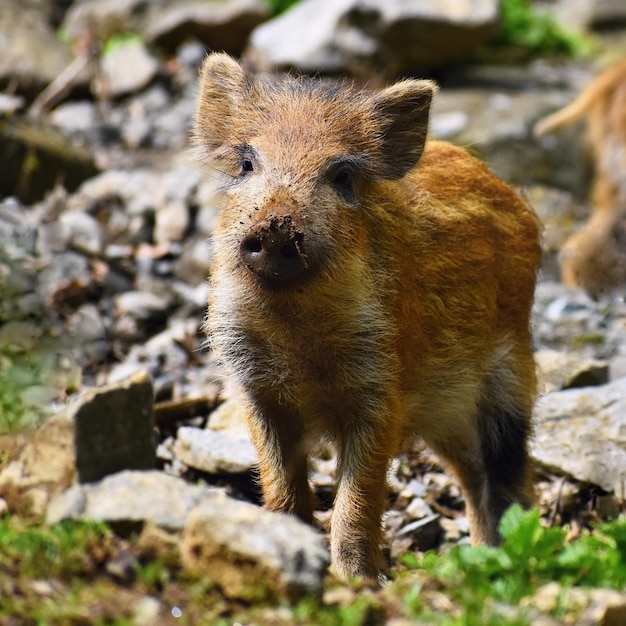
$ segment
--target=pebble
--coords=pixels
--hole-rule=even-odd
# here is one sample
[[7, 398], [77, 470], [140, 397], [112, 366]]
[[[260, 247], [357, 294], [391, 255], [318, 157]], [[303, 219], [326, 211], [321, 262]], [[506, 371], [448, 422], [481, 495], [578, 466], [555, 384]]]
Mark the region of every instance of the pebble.
[[140, 40], [131, 40], [112, 49], [102, 56], [100, 65], [107, 93], [114, 97], [136, 92], [146, 87], [155, 77], [159, 69], [159, 63], [148, 51], [145, 45]]

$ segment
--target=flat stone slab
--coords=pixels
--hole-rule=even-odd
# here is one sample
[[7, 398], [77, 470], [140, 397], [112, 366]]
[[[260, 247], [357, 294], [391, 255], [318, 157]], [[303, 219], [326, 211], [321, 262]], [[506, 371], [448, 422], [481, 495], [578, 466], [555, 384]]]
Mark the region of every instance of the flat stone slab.
[[98, 482], [90, 484], [74, 485], [53, 499], [47, 509], [46, 521], [51, 524], [67, 519], [85, 519], [112, 522], [152, 522], [157, 525], [168, 529], [179, 530], [184, 528], [189, 512], [200, 503], [204, 502], [213, 505], [225, 497], [222, 490], [201, 485], [193, 485], [182, 479], [157, 470], [141, 471], [128, 470], [111, 475]]
[[580, 481], [592, 483], [623, 498], [626, 484], [626, 377], [605, 385], [558, 391], [547, 394], [539, 400], [536, 410], [536, 430], [531, 451], [541, 464], [569, 475]]

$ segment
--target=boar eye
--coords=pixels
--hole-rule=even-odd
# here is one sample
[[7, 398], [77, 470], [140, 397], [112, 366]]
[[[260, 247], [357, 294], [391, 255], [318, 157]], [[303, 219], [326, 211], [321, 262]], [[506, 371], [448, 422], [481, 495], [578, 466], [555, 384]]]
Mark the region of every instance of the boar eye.
[[241, 163], [241, 170], [242, 174], [245, 174], [250, 173], [254, 171], [254, 168], [253, 161], [249, 159], [244, 159]]
[[354, 179], [354, 168], [352, 164], [346, 163], [342, 163], [331, 169], [329, 173], [329, 180], [335, 188], [337, 192], [348, 200], [352, 200], [354, 191], [353, 187]]
[[352, 185], [352, 171], [348, 167], [344, 167], [335, 174], [333, 178], [333, 183], [338, 187], [346, 189], [351, 189]]
[[244, 177], [254, 172], [257, 168], [256, 154], [253, 148], [247, 144], [241, 144], [234, 147], [237, 159], [237, 163], [239, 170], [239, 176]]

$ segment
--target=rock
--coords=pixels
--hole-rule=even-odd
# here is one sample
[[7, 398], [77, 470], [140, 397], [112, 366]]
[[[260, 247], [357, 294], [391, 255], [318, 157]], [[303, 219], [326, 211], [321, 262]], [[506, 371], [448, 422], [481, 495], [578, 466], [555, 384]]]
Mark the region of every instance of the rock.
[[82, 211], [65, 211], [59, 218], [60, 227], [66, 231], [69, 235], [67, 244], [82, 252], [92, 256], [100, 256], [103, 252], [106, 236], [101, 224], [92, 216]]
[[29, 510], [36, 515], [43, 513], [51, 497], [69, 487], [76, 479], [76, 456], [74, 444], [74, 423], [72, 417], [65, 411], [50, 418], [37, 430], [32, 439], [24, 448], [16, 460], [8, 464], [0, 474], [0, 496], [5, 499], [10, 509], [14, 511]]
[[85, 148], [69, 141], [58, 129], [30, 119], [15, 116], [5, 120], [0, 120], [0, 143], [4, 147], [0, 153], [0, 196], [15, 196], [27, 205], [41, 199], [58, 184], [62, 183], [67, 190], [73, 191], [84, 181], [97, 173], [97, 168], [90, 152]]
[[124, 469], [142, 469], [154, 467], [156, 459], [156, 443], [154, 439], [153, 397], [151, 383], [144, 374], [140, 373], [121, 383], [91, 390], [67, 406], [63, 411], [49, 419], [35, 434], [32, 441], [22, 452], [18, 459], [7, 467], [0, 476], [0, 492], [13, 509], [25, 504], [36, 513], [43, 512], [50, 498], [76, 481], [86, 482], [98, 480], [108, 474]]
[[626, 24], [626, 6], [619, 0], [587, 0], [593, 10], [591, 21], [594, 26], [613, 26], [619, 23]]
[[173, 449], [176, 459], [188, 466], [209, 473], [238, 473], [249, 472], [258, 462], [256, 451], [247, 434], [239, 431], [223, 431], [204, 430], [192, 427], [180, 427], [177, 433], [177, 438]]
[[208, 425], [209, 429], [217, 431], [227, 431], [233, 433], [239, 433], [243, 435], [248, 432], [246, 422], [245, 412], [241, 403], [236, 397], [227, 400], [215, 409], [210, 415]]
[[441, 531], [440, 516], [437, 514], [431, 514], [426, 517], [413, 521], [401, 528], [396, 534], [395, 540], [400, 540], [406, 537], [411, 539], [411, 546], [423, 551], [433, 548], [439, 538]]
[[92, 343], [106, 340], [107, 334], [106, 324], [101, 314], [96, 306], [90, 303], [81, 306], [68, 317], [67, 323], [68, 331], [77, 344], [83, 347]]
[[87, 260], [82, 256], [74, 252], [66, 252], [54, 256], [49, 265], [42, 270], [38, 278], [37, 291], [44, 306], [53, 309], [74, 308], [84, 303], [87, 299], [92, 283], [92, 275]]
[[96, 107], [91, 101], [80, 101], [78, 102], [68, 102], [58, 106], [51, 112], [50, 121], [64, 132], [70, 135], [77, 135], [86, 136], [99, 122], [99, 118]]
[[102, 520], [112, 523], [142, 522], [150, 522], [166, 529], [179, 530], [185, 527], [189, 513], [202, 502], [208, 502], [212, 508], [224, 498], [221, 490], [200, 485], [193, 485], [181, 479], [156, 470], [139, 471], [135, 470], [127, 470], [107, 476], [98, 482], [87, 484], [78, 484], [59, 494], [51, 501], [46, 514], [47, 523], [53, 524], [66, 519]]
[[554, 16], [558, 22], [571, 29], [580, 30], [585, 30], [593, 26], [606, 26], [613, 27], [617, 24], [626, 22], [626, 7], [621, 0], [559, 0], [548, 2], [544, 1], [537, 3], [542, 10]]
[[135, 32], [142, 32], [148, 12], [153, 9], [168, 3], [164, 0], [153, 0], [148, 3], [143, 0], [82, 0], [72, 4], [66, 14], [61, 27], [73, 40], [88, 31], [98, 42], [105, 43], [111, 36]]
[[621, 495], [626, 476], [626, 377], [603, 386], [552, 392], [540, 398], [536, 406], [535, 435], [532, 444], [532, 454], [544, 466], [573, 477], [578, 480], [599, 486], [606, 491]]
[[18, 90], [33, 95], [55, 79], [73, 60], [68, 48], [59, 40], [49, 22], [45, 11], [41, 10], [37, 3], [26, 3], [19, 0], [3, 0], [0, 4], [0, 89], [10, 85], [12, 90]]
[[6, 94], [0, 94], [0, 116], [10, 115], [18, 111], [24, 107], [25, 103], [25, 99], [20, 96], [13, 96]]
[[184, 299], [198, 303], [202, 306], [206, 305], [208, 292], [206, 280], [209, 275], [212, 260], [211, 249], [205, 237], [197, 234], [187, 238], [180, 257], [175, 263], [172, 270], [174, 275], [182, 280], [196, 285], [188, 295], [182, 294]]
[[253, 30], [247, 55], [254, 64], [264, 69], [293, 68], [306, 72], [342, 73], [346, 72], [365, 75], [373, 71], [390, 77], [444, 65], [460, 58], [478, 44], [486, 42], [495, 30], [497, 23], [498, 2], [487, 0], [476, 3], [407, 2], [402, 0], [303, 0], [280, 16]]
[[101, 69], [103, 74], [104, 88], [107, 94], [114, 98], [139, 91], [147, 86], [155, 77], [159, 69], [159, 63], [148, 51], [145, 46], [140, 40], [133, 39], [128, 42], [121, 44], [104, 54], [101, 60]]
[[149, 469], [154, 467], [156, 462], [156, 444], [154, 432], [153, 393], [151, 381], [144, 372], [140, 372], [119, 383], [101, 387], [88, 392], [66, 409], [73, 417], [75, 428], [76, 462], [79, 482], [94, 482], [107, 475], [126, 469]]
[[171, 304], [169, 298], [160, 296], [146, 291], [128, 291], [118, 295], [114, 299], [117, 313], [121, 316], [126, 315], [130, 316], [134, 319], [143, 321], [147, 320], [164, 318]]
[[535, 353], [535, 358], [538, 366], [541, 389], [543, 393], [570, 388], [596, 386], [606, 384], [609, 380], [609, 366], [608, 362], [582, 356], [574, 353], [568, 353], [551, 350], [540, 350]]
[[294, 599], [305, 594], [321, 594], [324, 574], [329, 561], [328, 551], [323, 538], [319, 533], [293, 516], [268, 511], [256, 506], [224, 497], [223, 501], [218, 506], [211, 503], [200, 505], [190, 513], [183, 535], [181, 547], [181, 557], [184, 566], [203, 573], [220, 586], [227, 596], [251, 601], [268, 594], [277, 598]]
[[408, 517], [414, 520], [422, 519], [433, 515], [433, 511], [423, 498], [419, 497], [414, 497], [411, 501], [406, 508], [406, 513]]
[[257, 26], [269, 18], [271, 14], [268, 4], [260, 0], [232, 0], [225, 2], [218, 0], [211, 0], [203, 2], [191, 1], [177, 3], [168, 8], [158, 12], [154, 12], [147, 30], [147, 40], [173, 51], [186, 41], [199, 39], [208, 49], [223, 51], [236, 56], [240, 55], [251, 31]]
[[109, 382], [121, 380], [131, 373], [139, 370], [144, 369], [154, 378], [160, 375], [174, 372], [178, 374], [184, 372], [189, 363], [189, 354], [183, 347], [193, 333], [197, 332], [198, 321], [193, 319], [185, 320], [171, 319], [166, 329], [153, 336], [144, 345], [138, 344], [133, 345], [126, 359], [112, 368], [108, 375]]
[[427, 493], [427, 488], [424, 482], [412, 479], [401, 489], [400, 494], [401, 496], [407, 498], [423, 498]]
[[160, 207], [155, 216], [155, 224], [153, 237], [156, 244], [178, 242], [183, 239], [189, 227], [190, 221], [189, 212], [185, 202], [177, 200], [170, 200]]

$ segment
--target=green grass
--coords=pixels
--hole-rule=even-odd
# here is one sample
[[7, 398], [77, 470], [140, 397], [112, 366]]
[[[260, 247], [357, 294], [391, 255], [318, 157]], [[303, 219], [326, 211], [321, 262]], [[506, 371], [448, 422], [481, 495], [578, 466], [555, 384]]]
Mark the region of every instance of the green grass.
[[11, 563], [11, 568], [19, 578], [39, 578], [44, 579], [56, 577], [68, 579], [77, 574], [84, 575], [95, 570], [99, 561], [107, 557], [106, 549], [111, 540], [112, 534], [105, 524], [98, 522], [82, 522], [66, 521], [50, 527], [25, 525], [14, 517], [5, 517], [0, 522], [0, 554], [3, 563]]
[[[383, 623], [395, 616], [426, 624], [449, 626], [531, 626], [538, 618], [567, 619], [571, 624], [586, 606], [580, 600], [580, 589], [606, 588], [620, 590], [626, 586], [626, 519], [607, 522], [569, 542], [566, 528], [545, 528], [536, 509], [525, 513], [516, 505], [505, 514], [501, 526], [503, 542], [499, 548], [456, 546], [441, 553], [407, 554], [395, 569], [390, 582], [381, 590], [364, 588], [359, 581], [348, 585], [328, 577], [324, 599], [308, 597], [295, 604], [265, 602], [245, 603], [226, 599], [208, 579], [182, 570], [176, 553], [145, 555], [136, 538], [121, 539], [105, 524], [98, 522], [63, 522], [51, 527], [6, 516], [0, 519], [0, 625], [4, 614], [16, 616], [18, 623], [50, 626], [70, 624], [111, 624], [122, 626], [133, 623], [134, 612], [145, 597], [158, 598], [165, 610], [180, 606], [179, 624], [207, 625], [240, 623], [317, 624], [324, 626], [364, 626]], [[106, 565], [119, 558], [130, 555], [134, 571], [121, 581]], [[550, 587], [552, 595], [550, 606], [535, 601], [536, 595]]]

